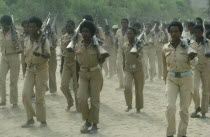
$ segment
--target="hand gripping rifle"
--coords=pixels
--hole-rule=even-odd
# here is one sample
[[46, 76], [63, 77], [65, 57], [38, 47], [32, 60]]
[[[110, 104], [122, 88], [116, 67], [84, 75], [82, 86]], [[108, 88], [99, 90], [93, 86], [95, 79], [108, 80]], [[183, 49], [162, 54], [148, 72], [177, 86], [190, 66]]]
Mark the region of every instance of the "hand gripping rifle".
[[15, 27], [14, 20], [13, 16], [9, 10], [9, 13], [12, 20], [11, 29], [11, 38], [13, 42], [14, 40], [16, 51], [16, 53], [19, 54], [23, 52], [23, 50], [19, 41], [18, 38], [17, 32]]
[[80, 21], [80, 23], [77, 28], [76, 28], [74, 33], [72, 37], [71, 36], [70, 41], [67, 47], [66, 48], [69, 52], [73, 52], [74, 50], [75, 45], [74, 47], [74, 42], [75, 40], [77, 35], [78, 35], [81, 24], [87, 20], [85, 19], [83, 19], [81, 23]]
[[[40, 34], [38, 39], [39, 47], [38, 45], [34, 52], [36, 54], [41, 54], [41, 50], [40, 52], [42, 46], [43, 46], [47, 37], [46, 33], [46, 29], [50, 21], [51, 14], [49, 13], [47, 17], [44, 21], [42, 25], [40, 31], [39, 29], [39, 34]], [[40, 49], [39, 51], [37, 50]]]

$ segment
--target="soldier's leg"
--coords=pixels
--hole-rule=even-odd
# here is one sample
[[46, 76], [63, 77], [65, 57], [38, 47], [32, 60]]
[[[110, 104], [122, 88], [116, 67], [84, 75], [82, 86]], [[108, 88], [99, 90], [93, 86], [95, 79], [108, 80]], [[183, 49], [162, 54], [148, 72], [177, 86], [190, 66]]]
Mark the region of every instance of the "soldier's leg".
[[148, 71], [148, 60], [149, 60], [147, 52], [148, 49], [145, 49], [143, 52], [143, 63], [145, 78], [145, 80], [149, 78]]
[[49, 76], [48, 68], [46, 68], [44, 69], [38, 71], [40, 72], [36, 72], [35, 81], [36, 98], [36, 113], [37, 121], [44, 122], [46, 122], [46, 114], [45, 97], [45, 92]]
[[73, 102], [74, 102], [69, 88], [70, 82], [71, 79], [73, 74], [71, 73], [74, 73], [70, 71], [72, 71], [70, 68], [70, 66], [69, 68], [65, 62], [63, 69], [61, 80], [61, 90], [66, 98], [67, 102], [68, 105], [66, 110], [68, 110], [73, 106]]
[[188, 76], [183, 77], [181, 81], [180, 92], [180, 119], [178, 131], [178, 136], [186, 136], [186, 133], [188, 125], [189, 118], [189, 114], [188, 110], [191, 102], [191, 98], [193, 90], [193, 77], [192, 75], [188, 75]]
[[73, 84], [73, 88], [75, 99], [76, 110], [79, 111], [78, 98], [77, 96], [78, 92], [78, 81], [77, 76], [76, 67], [71, 68], [73, 69], [72, 72]]
[[[83, 120], [88, 120], [89, 112], [88, 97], [89, 99], [89, 80], [81, 77], [79, 79], [79, 85], [77, 97], [78, 99], [79, 108], [82, 115]], [[92, 121], [87, 121], [90, 122]]]
[[162, 61], [162, 50], [157, 50], [156, 54], [157, 52], [157, 57], [158, 71], [158, 78], [161, 79], [162, 77], [163, 66]]
[[33, 118], [33, 116], [35, 116], [36, 115], [32, 105], [31, 98], [31, 97], [33, 93], [33, 88], [35, 84], [35, 74], [27, 70], [26, 73], [24, 80], [23, 90], [22, 95], [22, 99], [27, 115], [27, 120], [29, 120]]
[[200, 98], [199, 89], [200, 85], [201, 75], [200, 71], [196, 69], [193, 70], [193, 75], [194, 79], [193, 77], [194, 84], [193, 95], [193, 100], [195, 104], [195, 110], [199, 108], [201, 106], [200, 103]]
[[176, 110], [176, 102], [177, 96], [179, 92], [179, 88], [176, 82], [174, 82], [175, 80], [175, 78], [170, 77], [172, 76], [168, 76], [170, 75], [167, 76], [172, 78], [168, 78], [166, 82], [166, 95], [167, 101], [166, 116], [168, 125], [167, 128], [166, 136], [171, 136], [175, 134], [176, 132], [176, 122], [175, 118]]
[[[124, 72], [125, 76], [125, 80], [124, 78], [125, 82], [125, 88], [124, 92], [126, 104], [129, 108], [132, 108], [132, 93], [133, 79], [134, 76], [133, 75], [131, 72], [126, 71]], [[126, 110], [129, 111], [129, 110], [130, 109]]]
[[5, 57], [2, 56], [1, 60], [0, 69], [0, 87], [1, 99], [1, 103], [2, 105], [6, 105], [6, 76], [9, 70], [9, 65]]
[[115, 53], [114, 49], [111, 49], [107, 51], [110, 53], [110, 57], [108, 59], [109, 75], [109, 77], [112, 77], [113, 76], [115, 72], [116, 60]]
[[90, 84], [90, 101], [91, 105], [90, 110], [88, 116], [88, 120], [89, 122], [93, 122], [94, 124], [98, 124], [99, 122], [99, 114], [100, 98], [100, 92], [102, 88], [103, 80], [102, 73], [101, 75], [101, 70], [97, 70], [91, 73]]
[[10, 69], [10, 103], [13, 104], [17, 104], [18, 102], [18, 83], [20, 68], [20, 59], [18, 54], [17, 56], [13, 56], [10, 61], [9, 65]]
[[124, 84], [123, 70], [123, 67], [122, 62], [123, 62], [121, 57], [118, 53], [117, 58], [117, 71], [119, 82], [119, 87], [122, 88], [123, 88]]
[[150, 77], [150, 81], [153, 81], [155, 69], [156, 69], [155, 64], [155, 58], [154, 60], [155, 54], [155, 50], [153, 49], [152, 48], [148, 54], [149, 62], [149, 71]]
[[105, 76], [108, 76], [108, 70], [109, 72], [108, 64], [108, 60], [107, 58], [103, 64], [103, 68], [105, 73]]
[[143, 107], [143, 101], [144, 103], [143, 99], [143, 95], [144, 81], [144, 75], [143, 70], [140, 70], [134, 73], [135, 92], [136, 100], [136, 109], [139, 110], [137, 109], [142, 109]]
[[202, 94], [201, 109], [201, 113], [204, 114], [208, 112], [209, 95], [208, 79], [208, 77], [207, 77], [209, 72], [208, 71], [207, 69], [201, 73], [202, 90]]
[[56, 74], [57, 64], [56, 52], [55, 49], [53, 52], [51, 49], [52, 53], [51, 51], [51, 56], [48, 63], [49, 65], [49, 85], [50, 93], [53, 93], [57, 92]]

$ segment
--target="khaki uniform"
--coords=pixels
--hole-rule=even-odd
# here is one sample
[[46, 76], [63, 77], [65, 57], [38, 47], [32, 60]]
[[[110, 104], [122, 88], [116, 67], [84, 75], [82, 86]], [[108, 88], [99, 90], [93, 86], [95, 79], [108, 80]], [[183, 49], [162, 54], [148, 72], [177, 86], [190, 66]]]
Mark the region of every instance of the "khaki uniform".
[[48, 67], [49, 71], [49, 87], [50, 93], [54, 93], [57, 92], [56, 74], [57, 62], [57, 56], [56, 52], [57, 42], [57, 38], [55, 34], [53, 33], [54, 34], [50, 35], [48, 39], [49, 39], [50, 47], [51, 56], [48, 62], [49, 68]]
[[[67, 47], [70, 41], [71, 35], [67, 33], [66, 34], [62, 36], [61, 41], [61, 49], [62, 55], [64, 58], [64, 63], [62, 75], [61, 80], [61, 89], [67, 100], [68, 107], [69, 106], [73, 106], [74, 102], [73, 104], [74, 101], [71, 94], [69, 86], [70, 84], [71, 79], [73, 79], [73, 89], [75, 97], [75, 101], [76, 107], [78, 107], [77, 94], [78, 83], [77, 80], [76, 64], [75, 57], [75, 52], [71, 52], [67, 51], [66, 47]], [[81, 41], [81, 35], [76, 36], [78, 37], [77, 40], [78, 42]]]
[[[181, 44], [180, 43], [176, 49], [174, 49], [174, 47], [169, 43], [164, 45], [163, 50], [163, 77], [166, 82], [166, 93], [167, 103], [166, 116], [168, 124], [166, 135], [171, 136], [175, 134], [176, 132], [176, 122], [175, 118], [176, 108], [176, 100], [179, 93], [180, 95], [180, 121], [178, 131], [178, 137], [186, 136], [189, 118], [189, 114], [188, 110], [190, 105], [192, 92], [193, 92], [193, 76], [190, 72], [191, 68], [191, 65], [195, 65], [197, 57], [196, 56], [193, 60], [189, 61], [188, 56], [186, 49], [181, 46]], [[171, 75], [170, 73], [179, 72], [185, 72], [188, 71], [189, 73], [182, 77], [176, 77]]]
[[109, 77], [111, 77], [115, 74], [116, 70], [116, 50], [115, 46], [112, 41], [112, 38], [110, 36], [106, 35], [105, 36], [105, 43], [103, 48], [110, 54], [110, 56], [105, 62], [103, 65], [105, 70], [105, 67], [108, 71], [109, 75]]
[[161, 79], [162, 77], [163, 67], [162, 60], [162, 56], [163, 40], [165, 39], [165, 35], [163, 31], [159, 30], [158, 32], [154, 32], [154, 44], [156, 48], [157, 64], [158, 68], [157, 71], [158, 69], [157, 74], [158, 78]]
[[[25, 62], [27, 63], [27, 67], [26, 74], [24, 81], [23, 94], [23, 103], [26, 110], [27, 116], [27, 120], [29, 120], [33, 118], [33, 116], [36, 116], [38, 121], [42, 122], [46, 122], [46, 116], [45, 97], [45, 93], [49, 76], [48, 69], [48, 59], [44, 58], [40, 56], [38, 57], [33, 54], [33, 50], [34, 52], [38, 45], [37, 41], [32, 44], [31, 40], [30, 42], [30, 37], [27, 37], [24, 42], [24, 50]], [[43, 46], [42, 44], [41, 50], [40, 48], [41, 53], [46, 53], [50, 54], [50, 48], [48, 39], [47, 38]], [[36, 104], [36, 113], [34, 110], [32, 106], [31, 98], [33, 89], [34, 85], [35, 86]]]
[[[196, 50], [197, 52], [198, 59], [198, 63], [193, 70], [194, 76], [194, 87], [193, 98], [195, 105], [195, 110], [201, 106], [201, 113], [204, 114], [208, 112], [209, 95], [208, 78], [209, 73], [208, 68], [209, 58], [205, 57], [205, 52], [207, 47], [208, 48], [210, 45], [209, 39], [208, 41], [206, 38], [204, 44], [198, 44], [196, 41], [192, 40], [191, 44], [192, 48]], [[199, 86], [200, 88], [200, 80], [202, 84], [202, 101], [200, 101]]]
[[[155, 33], [151, 32], [147, 35], [145, 32], [143, 37], [146, 44], [143, 49], [143, 53], [144, 65], [144, 69], [145, 77], [147, 80], [148, 76], [152, 82], [153, 80], [153, 78], [155, 74], [155, 63], [156, 49], [154, 43], [154, 34]], [[149, 76], [148, 73], [148, 69], [149, 71]], [[148, 66], [149, 63], [149, 68]]]
[[[17, 104], [18, 102], [18, 89], [17, 84], [18, 86], [18, 81], [20, 69], [20, 58], [18, 54], [16, 54], [16, 48], [11, 38], [11, 31], [10, 31], [5, 35], [3, 34], [3, 30], [0, 30], [0, 45], [2, 57], [1, 56], [0, 69], [0, 88], [1, 98], [1, 102], [6, 102], [6, 77], [9, 70], [10, 72], [10, 103], [13, 104]], [[19, 38], [19, 35], [18, 36]]]
[[[102, 63], [100, 59], [99, 60], [100, 56], [99, 52], [95, 46], [91, 45], [86, 48], [83, 44], [77, 44], [76, 47], [75, 51], [76, 55], [76, 58], [80, 66], [79, 78], [79, 82], [78, 99], [80, 110], [81, 111], [83, 120], [87, 120], [88, 122], [99, 123], [99, 114], [100, 96], [100, 92], [102, 88], [103, 80], [101, 69], [100, 70], [99, 64], [103, 64]], [[88, 104], [88, 98], [90, 98], [90, 107]]]
[[[25, 77], [26, 69], [27, 66], [26, 65], [24, 57], [24, 53], [21, 53], [21, 63], [22, 67], [23, 77]], [[27, 36], [25, 33], [21, 33], [20, 38], [22, 48], [25, 48], [23, 47], [24, 45], [24, 40]]]
[[136, 109], [142, 109], [143, 107], [143, 95], [144, 79], [144, 75], [142, 63], [143, 59], [142, 58], [143, 55], [141, 51], [139, 49], [138, 54], [139, 56], [137, 57], [136, 55], [132, 55], [130, 52], [132, 48], [132, 45], [129, 45], [129, 42], [125, 42], [125, 43], [121, 49], [120, 52], [123, 57], [124, 61], [123, 61], [124, 63], [125, 87], [124, 93], [127, 107], [128, 106], [132, 106], [132, 91], [133, 81], [134, 79], [135, 87], [136, 105]]
[[119, 80], [120, 87], [123, 87], [124, 83], [123, 71], [122, 67], [123, 69], [123, 63], [122, 65], [123, 59], [119, 52], [123, 45], [126, 41], [128, 41], [127, 35], [126, 34], [124, 35], [123, 36], [122, 29], [118, 29], [118, 32], [117, 30], [116, 35], [118, 43], [117, 59], [117, 72]]

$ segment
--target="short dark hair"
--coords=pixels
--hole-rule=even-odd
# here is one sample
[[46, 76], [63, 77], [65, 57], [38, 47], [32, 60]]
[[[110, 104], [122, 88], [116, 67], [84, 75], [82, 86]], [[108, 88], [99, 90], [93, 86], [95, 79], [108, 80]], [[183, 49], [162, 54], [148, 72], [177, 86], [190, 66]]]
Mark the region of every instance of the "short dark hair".
[[3, 24], [11, 25], [12, 23], [12, 18], [11, 17], [7, 15], [3, 15], [0, 20], [0, 23]]
[[194, 26], [194, 29], [198, 29], [202, 31], [203, 33], [204, 31], [204, 29], [202, 25], [198, 24]]
[[126, 20], [128, 24], [129, 22], [130, 21], [126, 18], [122, 18], [121, 21], [125, 20], [125, 22]]
[[174, 27], [178, 27], [179, 30], [182, 34], [183, 30], [183, 27], [181, 23], [177, 21], [174, 21], [170, 23], [168, 28], [168, 32], [170, 32], [170, 28], [176, 26]]
[[71, 20], [67, 20], [66, 24], [71, 24], [74, 28], [75, 26], [75, 22], [74, 21], [70, 19]]
[[34, 16], [29, 19], [29, 23], [35, 23], [39, 29], [42, 27], [42, 22], [40, 18]]
[[134, 22], [132, 25], [132, 27], [136, 27], [141, 28], [141, 24], [138, 22]]
[[210, 35], [210, 31], [209, 30], [206, 34], [206, 38]]
[[29, 21], [27, 20], [23, 20], [21, 24], [21, 27], [24, 27], [24, 25], [28, 25]]
[[88, 28], [90, 31], [92, 36], [94, 36], [96, 32], [96, 27], [93, 23], [89, 21], [86, 21], [82, 23], [80, 27], [80, 33], [83, 28]]
[[187, 25], [187, 27], [194, 27], [195, 25], [195, 23], [193, 22], [188, 22]]
[[128, 30], [132, 30], [136, 36], [137, 32], [136, 29], [132, 27], [129, 27]]
[[84, 14], [83, 19], [87, 19], [85, 20], [89, 21], [93, 22], [94, 21], [91, 15], [85, 15]]
[[195, 19], [198, 20], [203, 24], [203, 22], [202, 18], [198, 17]]

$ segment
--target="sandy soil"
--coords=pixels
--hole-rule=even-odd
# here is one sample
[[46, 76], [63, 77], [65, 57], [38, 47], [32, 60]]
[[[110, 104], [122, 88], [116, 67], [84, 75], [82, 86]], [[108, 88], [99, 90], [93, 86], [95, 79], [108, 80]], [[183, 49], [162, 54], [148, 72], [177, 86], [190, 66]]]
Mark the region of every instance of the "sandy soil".
[[[36, 122], [34, 126], [30, 128], [24, 129], [21, 128], [21, 125], [26, 122], [26, 114], [22, 102], [22, 97], [21, 97], [23, 85], [23, 81], [22, 74], [20, 74], [19, 87], [19, 104], [18, 108], [12, 108], [8, 101], [6, 107], [0, 107], [0, 137], [88, 137], [90, 136], [99, 137], [165, 137], [166, 126], [165, 111], [166, 106], [165, 91], [165, 86], [162, 80], [155, 79], [153, 83], [147, 81], [144, 90], [144, 102], [145, 100], [144, 108], [140, 114], [136, 114], [136, 110], [134, 109], [129, 112], [124, 111], [126, 108], [123, 91], [114, 91], [118, 87], [117, 76], [115, 76], [111, 79], [105, 78], [104, 81], [104, 85], [103, 89], [101, 93], [101, 102], [99, 132], [94, 135], [81, 134], [79, 130], [83, 122], [81, 119], [81, 115], [75, 111], [75, 106], [68, 112], [65, 111], [66, 101], [63, 94], [59, 89], [60, 85], [60, 75], [57, 70], [57, 78], [58, 92], [56, 96], [52, 96], [48, 91], [46, 94], [47, 118], [48, 126], [44, 128], [39, 127], [40, 122]], [[202, 119], [190, 119], [188, 130], [188, 137], [210, 137], [210, 113], [207, 113], [208, 118], [204, 120]], [[179, 98], [177, 101], [177, 124], [179, 120]], [[9, 79], [7, 79], [7, 91], [9, 91]], [[194, 105], [192, 101], [190, 111], [192, 113]], [[133, 101], [135, 107], [134, 99]]]

